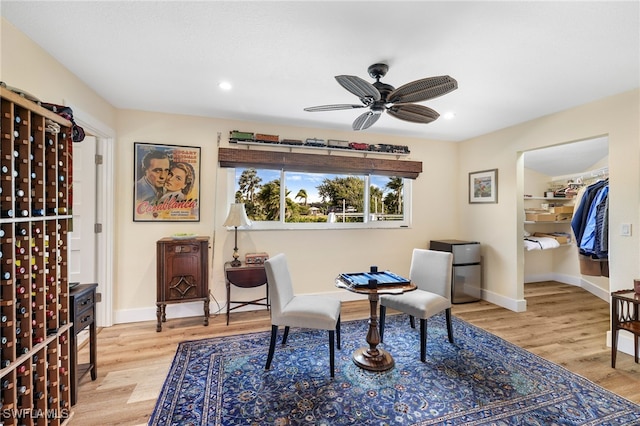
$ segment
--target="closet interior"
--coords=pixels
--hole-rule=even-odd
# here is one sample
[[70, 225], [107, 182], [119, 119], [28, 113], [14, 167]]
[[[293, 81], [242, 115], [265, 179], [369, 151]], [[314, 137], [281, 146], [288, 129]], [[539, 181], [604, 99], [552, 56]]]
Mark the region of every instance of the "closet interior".
[[524, 283], [552, 280], [582, 286], [587, 282], [598, 292], [608, 292], [608, 254], [606, 250], [608, 241], [606, 200], [608, 195], [608, 138], [605, 136], [567, 144], [554, 146], [524, 153], [524, 254]]

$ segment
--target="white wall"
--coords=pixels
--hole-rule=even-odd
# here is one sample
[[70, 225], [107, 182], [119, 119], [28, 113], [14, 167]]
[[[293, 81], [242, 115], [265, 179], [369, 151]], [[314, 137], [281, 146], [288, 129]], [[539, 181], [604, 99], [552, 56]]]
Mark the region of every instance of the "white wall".
[[[487, 205], [468, 205], [463, 194], [457, 200], [460, 211], [459, 233], [485, 243], [485, 298], [516, 310], [526, 309], [523, 291], [524, 260], [520, 230], [523, 218], [523, 181], [524, 177], [521, 153], [528, 150], [605, 135], [609, 136], [609, 182], [610, 186], [609, 207], [610, 239], [610, 291], [631, 287], [633, 277], [640, 276], [638, 259], [640, 255], [638, 232], [628, 238], [619, 235], [620, 223], [631, 223], [634, 230], [638, 228], [640, 197], [640, 137], [639, 120], [640, 90], [636, 89], [476, 138], [461, 142], [459, 169], [460, 176], [465, 176], [468, 172], [493, 168], [499, 168], [499, 203]], [[459, 194], [466, 192], [466, 181], [460, 180]]]
[[0, 69], [0, 80], [10, 86], [20, 88], [46, 102], [78, 107], [96, 117], [106, 126], [115, 128], [115, 109], [63, 66], [5, 19], [0, 17], [0, 50], [1, 54]]

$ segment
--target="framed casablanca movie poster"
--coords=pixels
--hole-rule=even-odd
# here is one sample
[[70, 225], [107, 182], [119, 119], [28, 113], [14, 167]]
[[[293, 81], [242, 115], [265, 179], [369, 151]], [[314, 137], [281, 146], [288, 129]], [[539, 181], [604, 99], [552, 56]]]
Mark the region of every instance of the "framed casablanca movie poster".
[[199, 221], [200, 215], [199, 197], [200, 193], [200, 147], [193, 147], [155, 144], [134, 142], [134, 206], [133, 217], [134, 221]]

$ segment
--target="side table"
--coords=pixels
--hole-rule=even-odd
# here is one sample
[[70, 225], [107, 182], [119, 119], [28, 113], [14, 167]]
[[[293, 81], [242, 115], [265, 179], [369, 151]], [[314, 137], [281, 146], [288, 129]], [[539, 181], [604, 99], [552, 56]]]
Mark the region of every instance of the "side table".
[[639, 363], [639, 351], [638, 340], [640, 337], [640, 295], [631, 290], [621, 290], [612, 293], [612, 324], [611, 328], [612, 336], [611, 368], [615, 368], [617, 350], [618, 330], [625, 330], [633, 334], [634, 342], [635, 363]]
[[[226, 315], [227, 326], [229, 322], [230, 311], [248, 305], [253, 305], [266, 306], [269, 310], [269, 292], [264, 264], [247, 264], [243, 262], [241, 266], [235, 267], [231, 266], [231, 262], [226, 262], [224, 266], [226, 285], [227, 304]], [[249, 301], [231, 301], [231, 285], [242, 288], [252, 288], [266, 285], [265, 297]], [[237, 306], [231, 307], [232, 304], [240, 304]]]
[[354, 352], [352, 358], [354, 363], [358, 366], [366, 370], [373, 371], [385, 371], [394, 367], [395, 361], [390, 353], [378, 347], [380, 343], [380, 336], [378, 328], [378, 303], [380, 294], [399, 294], [415, 290], [418, 286], [408, 281], [396, 284], [387, 284], [379, 286], [377, 278], [370, 280], [368, 286], [359, 286], [353, 285], [345, 280], [345, 276], [368, 276], [384, 279], [386, 275], [391, 275], [390, 282], [394, 282], [400, 277], [388, 271], [382, 272], [377, 272], [377, 268], [370, 273], [340, 274], [336, 279], [336, 287], [343, 288], [355, 293], [367, 295], [370, 303], [370, 311], [369, 328], [366, 337], [366, 341], [369, 347], [361, 347]]
[[[70, 300], [71, 318], [73, 322], [72, 331], [70, 334], [70, 360], [71, 369], [70, 373], [71, 393], [71, 405], [75, 405], [77, 400], [78, 386], [79, 380], [90, 370], [92, 382], [97, 379], [97, 354], [95, 313], [96, 293], [97, 283], [90, 284], [80, 284], [70, 290]], [[77, 346], [77, 334], [89, 326], [89, 363], [82, 364], [78, 365]]]

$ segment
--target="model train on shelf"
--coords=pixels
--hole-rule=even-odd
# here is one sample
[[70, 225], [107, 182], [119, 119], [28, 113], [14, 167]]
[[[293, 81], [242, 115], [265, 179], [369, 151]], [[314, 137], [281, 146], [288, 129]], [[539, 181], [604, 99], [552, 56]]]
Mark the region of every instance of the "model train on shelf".
[[402, 154], [410, 154], [409, 146], [388, 144], [371, 144], [355, 142], [351, 142], [344, 140], [330, 139], [326, 140], [317, 138], [307, 138], [305, 141], [297, 139], [288, 139], [286, 138], [280, 139], [279, 135], [275, 135], [247, 132], [242, 132], [234, 130], [230, 132], [229, 140], [231, 143], [246, 142], [295, 146], [326, 148], [389, 153]]

